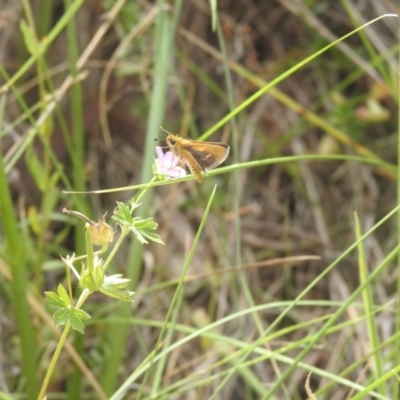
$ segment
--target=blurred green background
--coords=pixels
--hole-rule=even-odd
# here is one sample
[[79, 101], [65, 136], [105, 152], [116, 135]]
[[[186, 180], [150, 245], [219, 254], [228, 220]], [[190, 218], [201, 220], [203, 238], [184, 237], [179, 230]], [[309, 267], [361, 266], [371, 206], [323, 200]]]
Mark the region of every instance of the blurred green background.
[[[104, 190], [148, 183], [152, 179], [156, 140], [164, 137], [159, 126], [187, 138], [206, 139], [230, 144], [232, 153], [221, 167], [239, 166], [210, 176], [200, 185], [195, 180], [151, 188], [143, 198], [137, 216], [154, 218], [165, 246], [155, 243], [143, 247], [134, 237], [126, 240], [114, 259], [112, 271], [131, 279], [129, 289], [137, 293], [131, 306], [94, 292], [83, 308], [92, 316], [83, 335], [75, 332], [62, 352], [47, 392], [49, 399], [110, 398], [154, 350], [163, 322], [168, 328], [162, 350], [171, 350], [131, 382], [118, 398], [197, 399], [305, 399], [353, 399], [367, 387], [365, 398], [398, 399], [398, 378], [382, 378], [399, 364], [398, 311], [395, 305], [400, 286], [396, 264], [399, 223], [396, 214], [366, 238], [358, 252], [347, 253], [326, 277], [320, 274], [366, 231], [372, 228], [397, 205], [399, 67], [398, 18], [386, 17], [346, 39], [295, 71], [243, 109], [236, 109], [255, 93], [314, 53], [369, 21], [388, 13], [398, 13], [399, 2], [283, 0], [141, 2], [131, 1], [3, 1], [0, 10], [1, 209], [0, 256], [0, 398], [36, 399], [59, 338], [44, 293], [67, 281], [61, 256], [85, 254], [83, 222], [61, 213], [63, 207], [80, 211], [96, 222], [108, 211], [108, 221], [118, 201], [126, 202], [140, 191], [131, 189], [104, 194], [70, 194], [62, 191]], [[165, 319], [214, 185], [218, 187], [170, 322]], [[328, 331], [322, 324], [345, 305]], [[248, 165], [250, 161], [276, 159], [268, 165]], [[372, 270], [379, 270], [363, 291], [362, 286]], [[217, 124], [233, 110], [237, 111], [233, 119]], [[172, 346], [196, 331], [195, 339]], [[326, 161], [306, 159], [308, 155], [326, 156]], [[305, 290], [300, 307], [292, 301]], [[358, 288], [361, 295], [345, 303]], [[305, 386], [308, 371], [312, 371], [311, 383]], [[291, 160], [291, 156], [305, 156], [301, 162]], [[311, 349], [299, 356], [308, 343]]]

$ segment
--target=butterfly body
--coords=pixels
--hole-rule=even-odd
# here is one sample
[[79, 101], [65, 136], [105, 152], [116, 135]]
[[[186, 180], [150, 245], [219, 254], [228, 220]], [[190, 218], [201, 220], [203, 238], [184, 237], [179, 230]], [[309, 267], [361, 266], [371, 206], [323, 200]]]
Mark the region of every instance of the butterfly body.
[[166, 141], [171, 150], [189, 169], [200, 184], [203, 180], [201, 172], [205, 172], [221, 164], [228, 156], [230, 147], [224, 143], [218, 142], [203, 142], [189, 139], [185, 139], [173, 134], [169, 134], [166, 139]]

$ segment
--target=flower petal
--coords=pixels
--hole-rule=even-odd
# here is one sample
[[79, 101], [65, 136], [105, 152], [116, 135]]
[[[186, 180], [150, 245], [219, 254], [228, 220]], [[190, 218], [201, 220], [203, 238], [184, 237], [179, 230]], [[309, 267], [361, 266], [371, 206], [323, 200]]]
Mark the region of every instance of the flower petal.
[[173, 152], [169, 151], [163, 153], [161, 146], [156, 146], [156, 152], [158, 157], [155, 161], [155, 173], [161, 175], [169, 177], [176, 178], [186, 176], [186, 172], [184, 168], [182, 168], [178, 165], [179, 163], [179, 159]]

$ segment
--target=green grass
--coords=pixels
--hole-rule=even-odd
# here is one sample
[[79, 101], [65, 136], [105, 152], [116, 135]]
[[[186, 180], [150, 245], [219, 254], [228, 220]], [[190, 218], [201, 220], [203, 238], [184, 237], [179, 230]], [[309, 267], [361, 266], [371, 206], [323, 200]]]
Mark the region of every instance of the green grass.
[[[3, 152], [0, 157], [0, 287], [6, 301], [1, 309], [8, 324], [2, 324], [0, 398], [49, 399], [153, 399], [190, 398], [303, 399], [311, 393], [318, 399], [393, 399], [398, 397], [400, 341], [398, 323], [399, 208], [393, 184], [399, 188], [398, 147], [381, 145], [398, 138], [399, 71], [395, 69], [398, 47], [386, 32], [394, 15], [369, 17], [367, 24], [349, 2], [341, 1], [343, 25], [332, 19], [324, 31], [319, 23], [326, 10], [308, 2], [302, 13], [280, 9], [299, 35], [291, 48], [280, 49], [280, 59], [271, 60], [265, 46], [273, 53], [294, 31], [265, 31], [278, 7], [266, 14], [261, 4], [250, 24], [241, 19], [247, 10], [211, 2], [209, 6], [158, 1], [151, 9], [123, 2], [97, 4], [108, 12], [103, 19], [82, 1], [69, 1], [55, 11], [51, 2], [42, 2], [39, 9], [26, 0], [12, 37], [18, 39], [20, 56], [0, 66], [4, 84], [0, 87]], [[190, 176], [159, 180], [152, 170], [160, 125], [180, 135], [212, 141], [216, 132], [232, 147], [229, 162], [209, 172], [201, 186]], [[87, 224], [62, 212], [63, 207], [86, 215]], [[189, 31], [190, 15], [196, 15], [202, 23]], [[305, 388], [307, 373], [311, 373], [308, 395]], [[21, 182], [14, 184], [15, 170]], [[329, 29], [343, 33], [330, 36]], [[269, 23], [259, 25], [263, 15]]]

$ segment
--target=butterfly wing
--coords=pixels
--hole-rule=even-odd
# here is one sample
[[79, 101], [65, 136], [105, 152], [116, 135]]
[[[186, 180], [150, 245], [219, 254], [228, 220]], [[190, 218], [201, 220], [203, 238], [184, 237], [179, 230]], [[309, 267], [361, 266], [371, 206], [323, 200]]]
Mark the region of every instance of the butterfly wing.
[[204, 144], [201, 142], [190, 141], [190, 145], [184, 145], [184, 150], [191, 154], [195, 161], [199, 164], [200, 168], [204, 171], [212, 169], [224, 162], [228, 155], [230, 147], [224, 143], [216, 142], [205, 142]]

